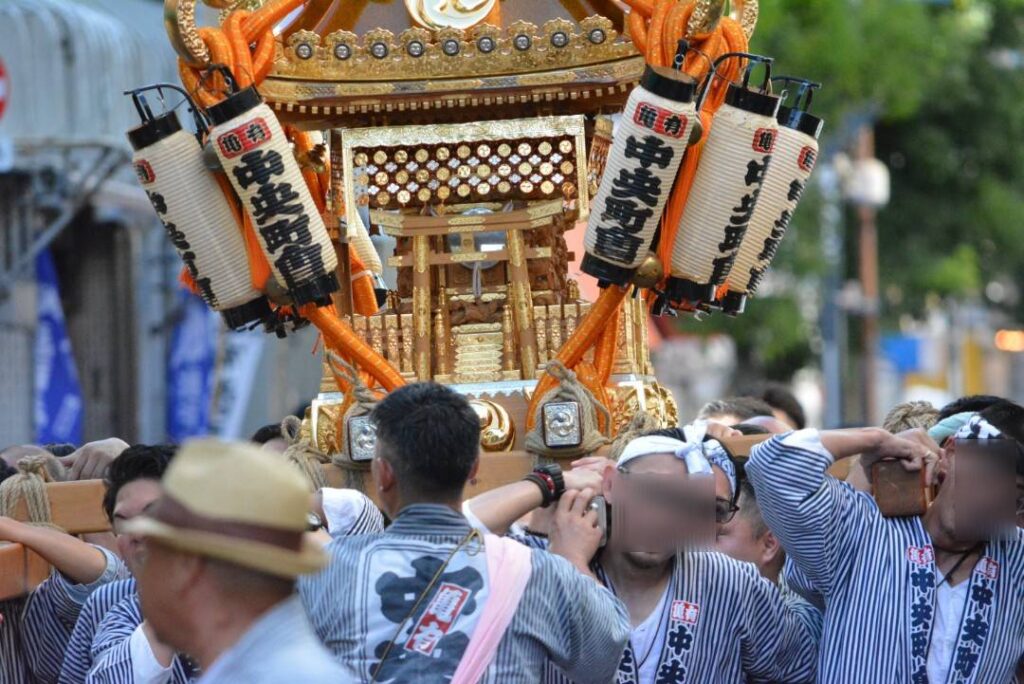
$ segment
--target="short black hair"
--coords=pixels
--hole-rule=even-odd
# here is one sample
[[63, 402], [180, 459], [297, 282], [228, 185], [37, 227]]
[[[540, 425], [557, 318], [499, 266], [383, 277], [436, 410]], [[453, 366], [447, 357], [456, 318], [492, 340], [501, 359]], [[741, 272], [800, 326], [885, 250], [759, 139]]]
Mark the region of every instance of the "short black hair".
[[103, 507], [109, 519], [113, 522], [114, 509], [119, 491], [128, 483], [142, 479], [160, 480], [177, 450], [177, 445], [151, 445], [137, 444], [127, 448], [111, 462], [104, 479], [106, 490], [103, 501]]
[[77, 448], [74, 444], [66, 443], [56, 443], [50, 444], [41, 445], [41, 447], [58, 458], [68, 456], [75, 452]]
[[759, 416], [773, 416], [773, 407], [766, 402], [755, 397], [743, 396], [714, 400], [704, 405], [698, 414], [699, 418], [706, 419], [711, 416], [723, 414], [736, 416], [740, 422]]
[[265, 444], [274, 439], [284, 438], [281, 428], [281, 422], [277, 423], [264, 425], [257, 430], [250, 439], [250, 441], [260, 445]]
[[1000, 400], [979, 412], [979, 415], [1000, 431], [1005, 437], [1015, 440], [1017, 444], [1016, 470], [1018, 475], [1024, 476], [1024, 407], [1009, 400]]
[[792, 391], [786, 386], [780, 383], [767, 383], [748, 395], [763, 401], [771, 407], [786, 414], [797, 429], [804, 429], [806, 425], [806, 415], [803, 407]]
[[943, 420], [957, 414], [966, 412], [975, 413], [980, 412], [995, 404], [1009, 400], [993, 395], [968, 395], [959, 398], [943, 406], [939, 411], [939, 421]]
[[446, 387], [430, 381], [407, 385], [388, 394], [372, 411], [371, 418], [377, 427], [378, 452], [396, 471], [400, 492], [406, 497], [433, 499], [439, 502], [449, 501], [460, 496], [479, 455], [480, 419], [465, 397]]

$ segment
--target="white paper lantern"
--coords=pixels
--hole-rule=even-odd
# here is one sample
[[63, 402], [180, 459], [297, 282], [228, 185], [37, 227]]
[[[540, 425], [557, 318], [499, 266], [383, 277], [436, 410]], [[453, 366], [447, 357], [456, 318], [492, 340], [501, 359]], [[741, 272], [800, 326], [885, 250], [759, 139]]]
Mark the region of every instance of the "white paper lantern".
[[668, 299], [674, 303], [684, 302], [699, 303], [713, 301], [716, 287], [725, 282], [755, 209], [765, 174], [771, 162], [778, 128], [775, 118], [779, 103], [778, 97], [731, 84], [725, 102], [715, 115], [677, 232], [672, 254], [671, 275], [667, 288]]
[[127, 133], [134, 150], [133, 165], [139, 181], [145, 191], [203, 298], [212, 309], [221, 312], [228, 326], [237, 329], [266, 318], [272, 313], [265, 296], [252, 285], [244, 239], [220, 187], [204, 164], [202, 148], [194, 136], [183, 129], [174, 111], [148, 121]]
[[746, 298], [754, 293], [775, 256], [802, 195], [815, 164], [818, 153], [818, 137], [823, 125], [822, 120], [803, 111], [782, 107], [778, 118], [780, 126], [772, 161], [766, 175], [756, 209], [728, 280], [729, 290], [721, 303], [724, 312], [731, 315], [742, 313]]
[[686, 74], [671, 69], [648, 66], [640, 83], [631, 93], [618, 126], [597, 193], [594, 198], [584, 241], [586, 254], [580, 266], [582, 271], [607, 282], [624, 286], [651, 249], [655, 235], [698, 116], [693, 100], [697, 83]]
[[255, 89], [248, 88], [209, 108], [208, 113], [214, 123], [209, 138], [223, 167], [250, 218], [275, 280], [285, 288], [297, 304], [314, 303], [324, 305], [331, 303], [330, 294], [339, 288], [336, 276], [337, 257], [317, 207], [304, 181], [290, 145], [274, 113], [263, 103]]

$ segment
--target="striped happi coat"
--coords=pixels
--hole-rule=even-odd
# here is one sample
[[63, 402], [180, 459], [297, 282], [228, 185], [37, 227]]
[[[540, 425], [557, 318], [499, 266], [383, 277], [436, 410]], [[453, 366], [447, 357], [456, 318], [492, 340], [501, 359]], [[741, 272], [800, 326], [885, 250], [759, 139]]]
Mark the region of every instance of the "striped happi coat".
[[[711, 683], [717, 684], [770, 683], [799, 684], [813, 682], [821, 620], [812, 608], [794, 594], [784, 591], [760, 575], [755, 565], [738, 561], [719, 553], [706, 551], [687, 551], [676, 556], [669, 588], [668, 630], [661, 653], [648, 655], [660, 659], [654, 684]], [[638, 658], [631, 644], [627, 644], [614, 681], [618, 684], [640, 684]], [[600, 681], [585, 678], [571, 679], [554, 664], [549, 663], [543, 681], [547, 684], [588, 683]], [[529, 546], [544, 546], [547, 541], [536, 537], [514, 535]], [[613, 585], [596, 561], [592, 566], [599, 579], [608, 587]]]
[[775, 437], [754, 448], [746, 469], [767, 524], [825, 602], [824, 630], [818, 667], [818, 682], [833, 684], [1003, 684], [1015, 681], [1014, 672], [1024, 653], [1024, 531], [1017, 529], [1007, 540], [988, 542], [972, 576], [948, 682], [928, 682], [926, 667], [934, 615], [936, 576], [932, 543], [920, 517], [883, 518], [872, 497], [825, 475], [834, 459], [824, 448], [816, 430], [806, 430]]
[[88, 597], [96, 590], [116, 580], [128, 578], [130, 574], [122, 561], [110, 551], [101, 547], [96, 547], [105, 554], [107, 565], [101, 577], [89, 585], [76, 585], [56, 571], [29, 595], [21, 623], [21, 643], [33, 645], [25, 653], [38, 684], [52, 684], [58, 681], [67, 647], [81, 610]]
[[101, 623], [111, 609], [125, 599], [135, 594], [136, 584], [134, 578], [112, 582], [94, 591], [85, 602], [69, 640], [59, 678], [59, 684], [80, 684], [84, 681], [93, 661], [92, 642]]
[[[472, 528], [463, 515], [444, 505], [420, 504], [405, 507], [385, 533], [335, 539], [329, 547], [332, 562], [322, 573], [299, 580], [299, 592], [316, 632], [346, 670], [346, 682], [370, 683], [386, 646], [405, 619], [403, 629], [377, 679], [377, 683], [448, 682], [458, 666], [489, 592], [502, 590], [489, 584], [484, 555], [474, 545], [457, 552], [432, 590], [417, 606], [417, 599], [457, 545], [466, 538]], [[536, 684], [547, 661], [555, 660], [587, 682], [610, 682], [628, 635], [628, 620], [621, 602], [562, 558], [543, 552], [533, 552], [531, 577], [481, 684]], [[443, 586], [463, 594], [456, 612], [450, 617], [431, 656], [409, 646], [412, 631]]]

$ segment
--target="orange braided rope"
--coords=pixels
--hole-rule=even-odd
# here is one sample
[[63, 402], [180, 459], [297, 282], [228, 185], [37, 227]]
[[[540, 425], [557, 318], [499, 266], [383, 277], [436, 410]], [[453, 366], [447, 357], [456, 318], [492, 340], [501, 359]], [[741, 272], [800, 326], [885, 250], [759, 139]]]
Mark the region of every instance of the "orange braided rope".
[[[608, 321], [617, 311], [630, 289], [616, 286], [610, 286], [603, 289], [587, 315], [580, 323], [572, 335], [563, 345], [556, 357], [566, 368], [575, 369], [587, 351], [594, 346]], [[527, 412], [527, 431], [532, 431], [537, 407], [544, 396], [557, 385], [557, 380], [546, 372], [537, 382]]]
[[[255, 12], [236, 10], [228, 15], [221, 28], [205, 27], [199, 29], [199, 34], [210, 52], [212, 63], [227, 66], [240, 88], [261, 84], [272, 68], [276, 50], [272, 27], [306, 0], [274, 0]], [[366, 383], [369, 387], [375, 380], [388, 391], [404, 385], [404, 380], [391, 364], [359, 338], [331, 307], [318, 308], [307, 304], [299, 311], [320, 330], [327, 346], [358, 368], [367, 369]], [[239, 228], [244, 235], [252, 283], [263, 292], [271, 276], [270, 266], [261, 248], [248, 214], [242, 211], [227, 178], [222, 173], [214, 175], [231, 207]], [[184, 87], [204, 109], [216, 104], [226, 97], [227, 85], [220, 73], [205, 79], [201, 69], [196, 69], [179, 60], [179, 71]], [[365, 274], [352, 283], [353, 305], [358, 314], [371, 315], [378, 309], [371, 279], [364, 264], [353, 254], [349, 254], [352, 273]], [[326, 213], [330, 181], [329, 170], [322, 174], [303, 167], [301, 171], [319, 212]], [[287, 127], [286, 134], [300, 152], [308, 154], [313, 146], [307, 133]], [[340, 388], [345, 384], [336, 377]]]
[[310, 303], [299, 308], [301, 315], [313, 323], [322, 333], [325, 345], [353, 361], [359, 367], [363, 368], [389, 392], [405, 385], [405, 381], [395, 368], [360, 338], [345, 321], [334, 312], [333, 307], [318, 308]]

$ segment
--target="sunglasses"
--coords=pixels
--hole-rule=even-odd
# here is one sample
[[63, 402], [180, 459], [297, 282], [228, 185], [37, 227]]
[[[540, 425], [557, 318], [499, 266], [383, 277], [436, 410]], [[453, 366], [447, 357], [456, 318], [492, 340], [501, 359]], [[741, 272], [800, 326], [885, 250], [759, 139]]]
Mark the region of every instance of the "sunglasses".
[[731, 522], [740, 507], [733, 502], [723, 498], [716, 497], [715, 504], [715, 515], [716, 523], [723, 524]]

